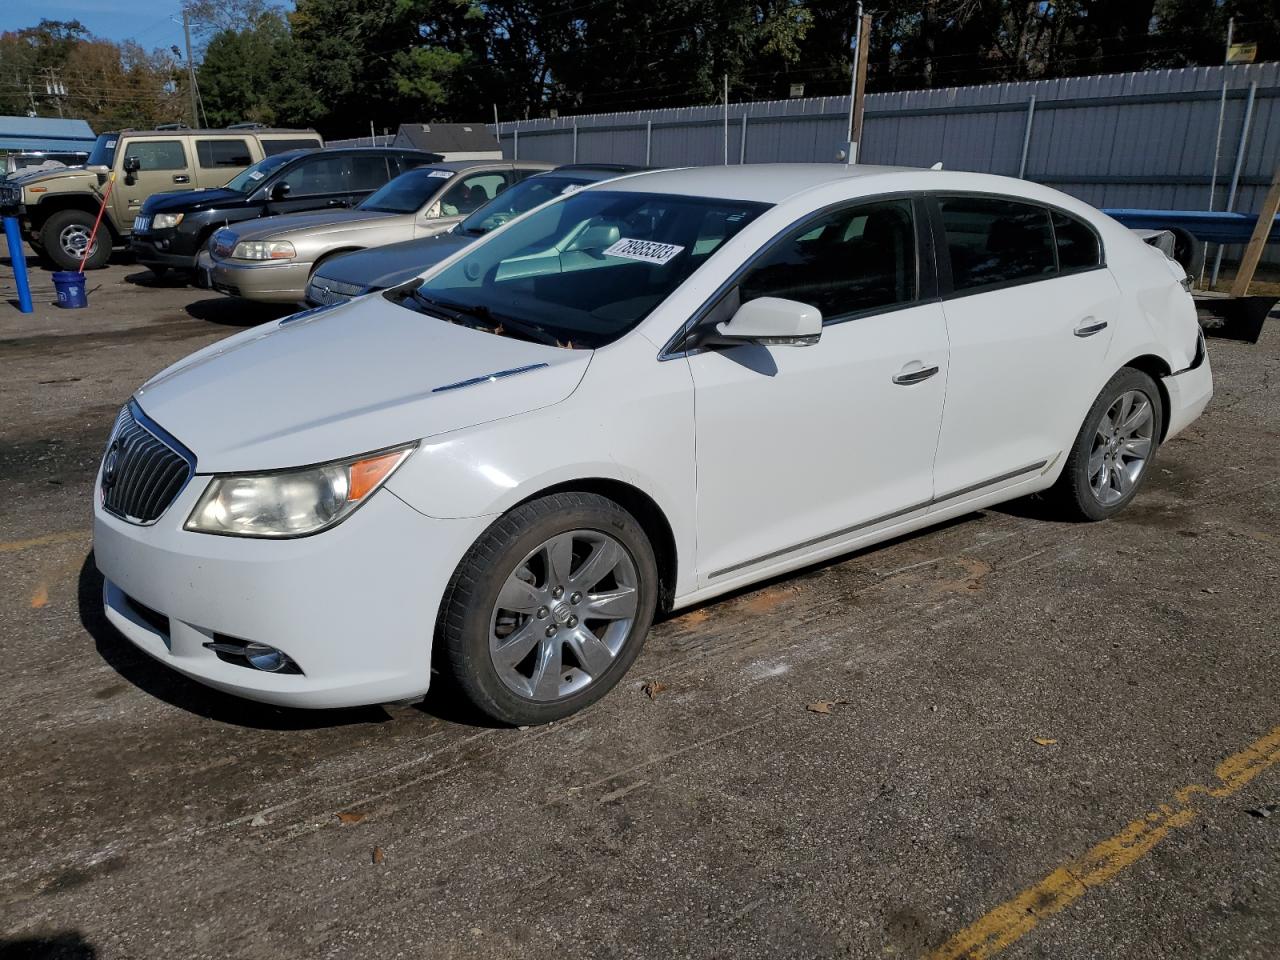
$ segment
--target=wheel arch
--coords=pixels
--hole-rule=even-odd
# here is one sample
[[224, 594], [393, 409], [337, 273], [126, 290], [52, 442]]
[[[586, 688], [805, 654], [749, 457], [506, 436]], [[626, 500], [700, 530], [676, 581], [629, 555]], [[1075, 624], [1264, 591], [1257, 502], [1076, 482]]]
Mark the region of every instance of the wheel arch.
[[[58, 195], [54, 194], [41, 200], [29, 213], [33, 233], [39, 233], [49, 218], [57, 213], [69, 210], [76, 210], [92, 217], [97, 217], [99, 205], [91, 196], [83, 194], [74, 194]], [[114, 245], [120, 242], [121, 238], [112, 221], [109, 210], [103, 212], [102, 223], [99, 229], [106, 228]]]
[[653, 547], [659, 575], [658, 607], [663, 613], [670, 610], [674, 599], [678, 566], [678, 553], [673, 529], [665, 513], [651, 496], [639, 488], [621, 480], [599, 477], [569, 480], [537, 490], [511, 506], [509, 510], [528, 502], [557, 493], [572, 492], [592, 493], [614, 501], [633, 515], [640, 524]]
[[1167, 361], [1156, 355], [1148, 353], [1133, 358], [1121, 366], [1138, 370], [1150, 376], [1156, 384], [1162, 408], [1160, 443], [1163, 443], [1167, 434], [1171, 399], [1163, 379], [1173, 372]]

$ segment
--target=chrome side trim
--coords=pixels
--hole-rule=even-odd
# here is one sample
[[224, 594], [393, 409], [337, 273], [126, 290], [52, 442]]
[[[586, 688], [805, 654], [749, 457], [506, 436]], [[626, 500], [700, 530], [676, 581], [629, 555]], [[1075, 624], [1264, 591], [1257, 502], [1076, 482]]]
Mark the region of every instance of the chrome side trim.
[[496, 372], [433, 388], [432, 393], [449, 391], [498, 380], [548, 366], [546, 361]]
[[806, 541], [736, 564], [710, 574], [708, 579], [716, 579], [743, 569], [830, 541], [841, 539], [857, 532], [945, 502], [1002, 482], [1041, 470], [1050, 462], [1042, 459], [1036, 463], [955, 491], [946, 495], [912, 505]]

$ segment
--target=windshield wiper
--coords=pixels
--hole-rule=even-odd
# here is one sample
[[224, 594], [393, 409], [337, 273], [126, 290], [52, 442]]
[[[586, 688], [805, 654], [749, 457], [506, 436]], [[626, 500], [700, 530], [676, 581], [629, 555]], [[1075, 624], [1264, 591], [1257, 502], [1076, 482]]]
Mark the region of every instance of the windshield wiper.
[[493, 330], [509, 331], [522, 335], [525, 339], [553, 346], [562, 346], [562, 342], [557, 337], [538, 325], [503, 314], [499, 314], [482, 305], [466, 305], [427, 296], [416, 289], [411, 295], [418, 302], [432, 306], [454, 314], [456, 318], [464, 318], [478, 321]]

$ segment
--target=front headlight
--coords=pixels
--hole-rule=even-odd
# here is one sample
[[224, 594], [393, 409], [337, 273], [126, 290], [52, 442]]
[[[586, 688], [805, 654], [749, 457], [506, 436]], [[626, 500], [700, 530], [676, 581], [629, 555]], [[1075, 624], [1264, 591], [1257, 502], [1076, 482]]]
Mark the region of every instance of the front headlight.
[[310, 535], [338, 524], [353, 512], [383, 484], [417, 445], [409, 445], [341, 461], [293, 470], [268, 473], [215, 476], [185, 522], [185, 529], [196, 532], [262, 538], [286, 538]]
[[283, 241], [268, 242], [264, 241], [247, 241], [236, 244], [232, 255], [233, 259], [256, 260], [276, 260], [291, 259], [297, 254], [292, 243]]
[[153, 229], [164, 229], [177, 227], [183, 221], [184, 215], [183, 213], [170, 214], [166, 213], [155, 214], [152, 223]]

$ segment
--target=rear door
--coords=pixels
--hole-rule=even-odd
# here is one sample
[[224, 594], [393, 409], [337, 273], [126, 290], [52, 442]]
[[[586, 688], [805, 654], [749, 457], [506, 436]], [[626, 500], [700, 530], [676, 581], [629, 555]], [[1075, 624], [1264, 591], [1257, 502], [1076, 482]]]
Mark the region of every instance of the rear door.
[[214, 188], [223, 186], [240, 172], [255, 162], [254, 152], [248, 139], [241, 137], [196, 137], [194, 143], [196, 158], [196, 186], [204, 188]]
[[1120, 290], [1103, 263], [1098, 239], [1092, 228], [1070, 215], [1035, 204], [1003, 196], [938, 196], [933, 202], [951, 367], [936, 464], [937, 509], [1031, 479], [1052, 466], [1069, 448], [1096, 394], [1119, 307]]
[[392, 158], [384, 154], [370, 153], [361, 153], [351, 155], [348, 182], [348, 206], [355, 206], [400, 173], [399, 164]]
[[[181, 136], [170, 139], [127, 139], [117, 162], [117, 180], [113, 192], [112, 206], [118, 222], [127, 231], [146, 198], [156, 193], [185, 190], [193, 187], [193, 159], [188, 154], [186, 141]], [[124, 174], [125, 162], [135, 158], [140, 164], [139, 171], [128, 175]]]

